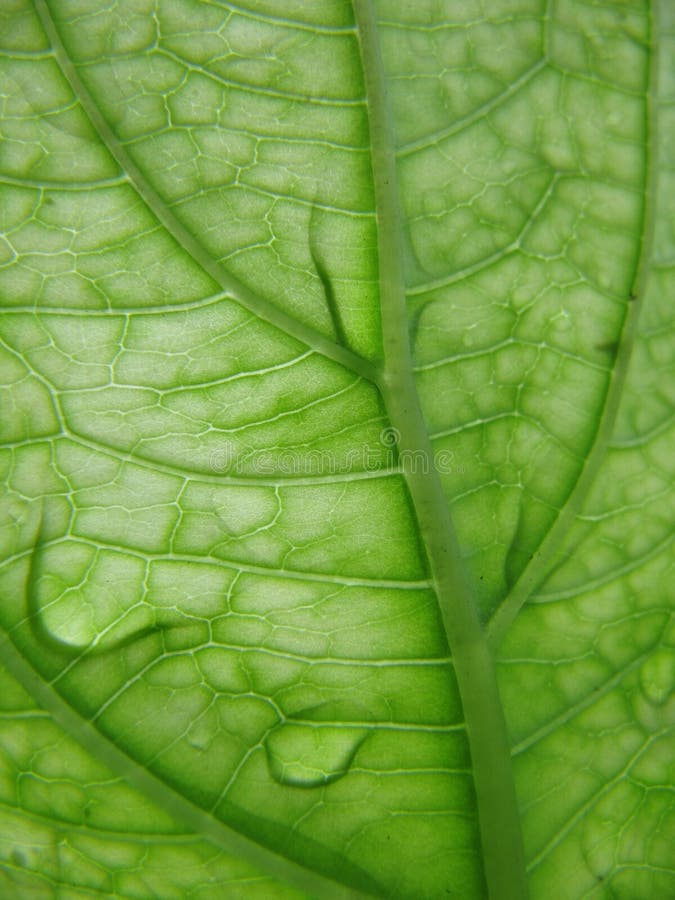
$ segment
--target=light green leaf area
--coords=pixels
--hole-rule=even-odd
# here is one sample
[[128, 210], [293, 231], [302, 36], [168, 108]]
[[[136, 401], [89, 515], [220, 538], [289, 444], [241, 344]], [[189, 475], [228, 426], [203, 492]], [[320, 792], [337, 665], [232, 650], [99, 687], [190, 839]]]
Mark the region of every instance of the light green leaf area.
[[672, 867], [675, 651], [673, 627], [675, 186], [675, 12], [668, 0], [475, 0], [344, 0], [213, 2], [202, 0], [5, 0], [0, 9], [0, 473], [0, 895], [20, 898], [325, 898], [657, 900], [675, 895]]

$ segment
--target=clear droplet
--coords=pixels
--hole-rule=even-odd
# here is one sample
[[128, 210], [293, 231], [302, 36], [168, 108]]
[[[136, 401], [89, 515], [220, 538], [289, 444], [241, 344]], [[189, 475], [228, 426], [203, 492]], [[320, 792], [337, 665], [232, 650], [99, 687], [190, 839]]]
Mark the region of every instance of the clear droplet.
[[289, 786], [308, 788], [320, 787], [335, 782], [347, 773], [359, 748], [367, 736], [368, 730], [362, 727], [286, 722], [274, 729], [265, 743], [266, 756], [271, 775], [278, 783]]
[[186, 736], [188, 744], [193, 748], [199, 751], [204, 751], [208, 750], [218, 735], [218, 731], [210, 717], [206, 716], [201, 718], [191, 726]]
[[661, 706], [673, 693], [675, 689], [675, 651], [664, 647], [657, 650], [642, 666], [640, 672], [640, 686], [643, 694], [652, 705]]

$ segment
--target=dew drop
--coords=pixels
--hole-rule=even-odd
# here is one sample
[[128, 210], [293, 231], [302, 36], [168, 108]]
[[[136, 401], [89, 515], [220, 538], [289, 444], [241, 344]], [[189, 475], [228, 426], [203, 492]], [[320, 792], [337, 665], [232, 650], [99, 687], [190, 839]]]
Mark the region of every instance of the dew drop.
[[364, 727], [327, 725], [310, 723], [306, 724], [287, 722], [276, 727], [271, 733], [265, 744], [266, 758], [271, 775], [280, 784], [297, 787], [313, 788], [331, 784], [346, 775], [359, 748], [367, 736], [368, 730]]
[[203, 718], [191, 726], [186, 736], [188, 745], [198, 751], [205, 751], [209, 749], [218, 734], [217, 730], [211, 721], [205, 718]]
[[642, 666], [640, 672], [640, 686], [645, 698], [653, 705], [662, 706], [675, 690], [675, 651], [664, 647], [657, 650]]
[[465, 332], [462, 338], [463, 345], [467, 348], [472, 348], [476, 346], [480, 339], [480, 337], [477, 333], [473, 332], [469, 328]]

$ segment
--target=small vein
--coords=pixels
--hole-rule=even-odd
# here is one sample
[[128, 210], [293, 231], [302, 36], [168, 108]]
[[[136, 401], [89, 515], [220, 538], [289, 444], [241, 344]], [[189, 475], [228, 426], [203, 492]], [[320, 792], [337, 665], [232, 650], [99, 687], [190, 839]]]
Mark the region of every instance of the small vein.
[[306, 23], [299, 20], [259, 12], [253, 13], [249, 10], [230, 2], [226, 2], [215, 4], [207, 0], [207, 5], [215, 6], [220, 9], [225, 8], [230, 10], [243, 18], [247, 18], [253, 21], [263, 23], [271, 23], [275, 25], [295, 30], [307, 31], [313, 34], [317, 32], [329, 34], [355, 34], [355, 24], [340, 26], [332, 26], [319, 23]]
[[[584, 698], [559, 715], [550, 720], [534, 732], [514, 745], [512, 749], [512, 757], [516, 757], [555, 732], [578, 716], [612, 691], [632, 672], [640, 667], [653, 651], [653, 647], [641, 655], [603, 684], [596, 687]], [[506, 660], [507, 665], [510, 660]]]
[[648, 552], [636, 559], [632, 560], [627, 564], [593, 579], [586, 580], [581, 588], [579, 584], [567, 589], [536, 594], [530, 599], [530, 603], [537, 604], [544, 604], [553, 603], [577, 597], [581, 594], [590, 594], [640, 569], [659, 556], [673, 545], [674, 538], [672, 534], [668, 534], [664, 540], [652, 546]]
[[206, 79], [226, 88], [252, 94], [259, 94], [275, 99], [306, 103], [314, 105], [336, 107], [362, 107], [365, 103], [365, 98], [333, 98], [319, 97], [305, 94], [283, 91], [236, 81], [206, 70], [200, 65], [192, 62], [165, 46], [161, 46], [156, 52], [170, 59], [192, 72], [196, 72]]
[[[131, 547], [105, 540], [97, 536], [95, 540], [79, 533], [70, 533], [52, 540], [41, 543], [41, 550], [72, 540], [96, 550], [103, 548], [119, 551], [143, 562], [175, 560], [196, 563], [202, 565], [218, 565], [240, 572], [266, 577], [286, 579], [292, 581], [359, 587], [417, 591], [421, 589], [429, 589], [432, 582], [428, 579], [406, 580], [373, 578], [296, 570], [292, 569], [258, 565], [211, 555], [200, 556], [174, 551], [167, 553], [140, 552]], [[31, 547], [6, 559], [0, 566], [0, 571], [7, 566], [22, 559], [30, 558], [35, 549]]]
[[656, 741], [662, 737], [665, 731], [661, 731], [650, 735], [628, 761], [622, 770], [597, 791], [579, 808], [575, 814], [569, 817], [565, 824], [557, 829], [555, 835], [532, 860], [528, 862], [527, 868], [530, 873], [539, 866], [563, 841], [576, 825], [586, 817], [592, 809], [624, 779], [628, 776], [631, 770]]
[[449, 126], [417, 140], [409, 142], [399, 147], [396, 154], [400, 160], [416, 152], [435, 146], [441, 141], [458, 133], [467, 128], [475, 122], [484, 118], [493, 110], [519, 91], [548, 65], [546, 58], [540, 58], [537, 62], [490, 100], [474, 109], [471, 113], [461, 118]]

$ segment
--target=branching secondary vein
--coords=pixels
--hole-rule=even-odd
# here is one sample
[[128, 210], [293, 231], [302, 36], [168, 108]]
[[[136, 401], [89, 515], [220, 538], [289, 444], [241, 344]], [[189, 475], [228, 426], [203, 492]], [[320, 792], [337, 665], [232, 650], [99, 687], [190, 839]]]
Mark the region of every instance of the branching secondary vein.
[[378, 371], [371, 362], [345, 347], [339, 345], [310, 326], [298, 320], [257, 294], [240, 282], [215, 260], [166, 203], [144, 175], [99, 110], [95, 101], [82, 81], [62, 41], [44, 0], [36, 0], [36, 8], [54, 51], [54, 55], [63, 74], [102, 141], [148, 208], [182, 249], [228, 294], [256, 315], [325, 356], [338, 362], [371, 382], [377, 382]]
[[[542, 541], [538, 550], [490, 621], [487, 627], [491, 644], [497, 646], [522, 607], [551, 572], [559, 558], [558, 554], [573, 522], [578, 515], [596, 477], [609, 446], [637, 333], [638, 319], [643, 304], [633, 300], [644, 295], [650, 265], [655, 223], [657, 165], [655, 160], [656, 132], [655, 103], [658, 65], [657, 54], [653, 49], [652, 54], [645, 112], [645, 131], [649, 138], [646, 145], [647, 157], [645, 167], [645, 197], [642, 209], [642, 225], [639, 257], [636, 261], [633, 287], [630, 295], [624, 301], [626, 305], [625, 317], [614, 367], [610, 374], [603, 407], [600, 412], [594, 441], [579, 470], [578, 478], [548, 533]], [[652, 20], [659, 14], [656, 8], [652, 13], [651, 34], [658, 33], [658, 24]]]

